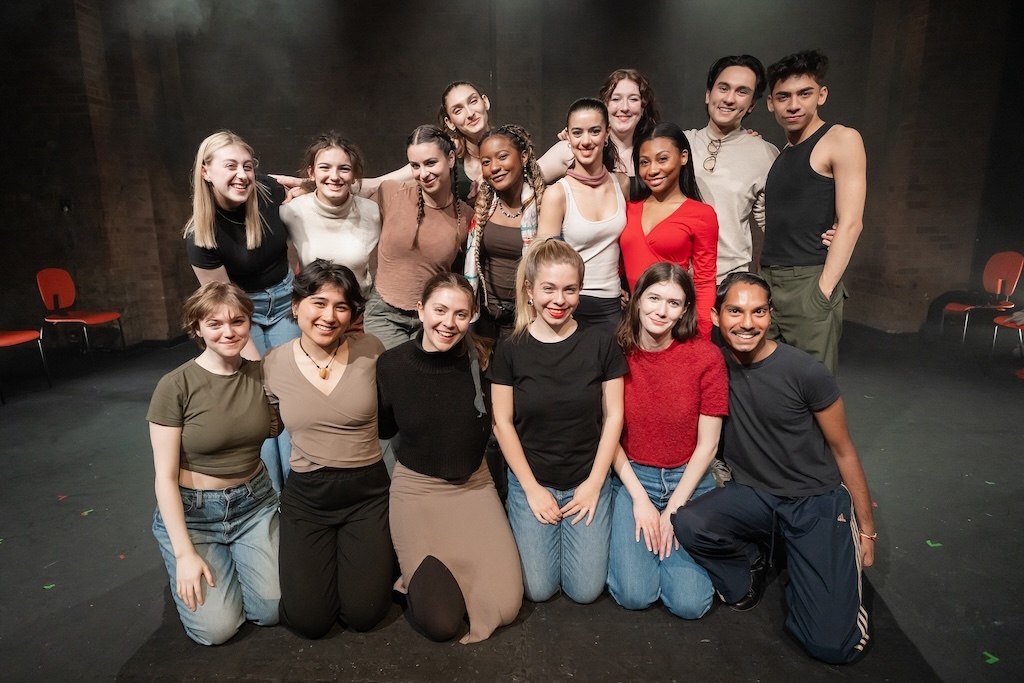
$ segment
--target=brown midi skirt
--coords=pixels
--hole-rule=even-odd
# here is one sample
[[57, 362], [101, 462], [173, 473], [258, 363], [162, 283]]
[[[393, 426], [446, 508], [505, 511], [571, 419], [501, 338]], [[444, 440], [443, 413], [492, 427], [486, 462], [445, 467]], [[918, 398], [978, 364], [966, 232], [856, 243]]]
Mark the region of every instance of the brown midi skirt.
[[467, 481], [455, 483], [417, 473], [399, 463], [395, 464], [390, 491], [390, 522], [392, 538], [402, 573], [394, 588], [404, 593], [415, 571], [427, 555], [433, 555], [446, 566], [459, 584], [466, 602], [469, 620], [469, 631], [461, 640], [462, 644], [486, 640], [498, 627], [509, 624], [517, 617], [523, 598], [523, 579], [517, 547], [485, 461]]

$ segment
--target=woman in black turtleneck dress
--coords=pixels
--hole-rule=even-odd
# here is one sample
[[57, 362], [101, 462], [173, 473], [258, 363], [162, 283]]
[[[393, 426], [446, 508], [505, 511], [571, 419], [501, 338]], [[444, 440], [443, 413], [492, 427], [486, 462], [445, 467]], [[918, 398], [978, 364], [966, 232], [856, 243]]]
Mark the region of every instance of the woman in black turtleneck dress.
[[471, 286], [460, 274], [440, 273], [427, 282], [417, 310], [423, 325], [421, 336], [384, 353], [377, 364], [380, 436], [387, 439], [400, 431], [402, 436], [389, 495], [391, 531], [402, 574], [395, 588], [405, 593], [412, 622], [430, 638], [446, 642], [465, 630], [464, 622], [468, 617], [469, 631], [460, 639], [465, 643], [483, 641], [498, 627], [511, 623], [517, 616], [523, 597], [522, 575], [516, 545], [483, 456], [491, 427], [482, 375], [489, 353], [468, 331], [476, 303]]

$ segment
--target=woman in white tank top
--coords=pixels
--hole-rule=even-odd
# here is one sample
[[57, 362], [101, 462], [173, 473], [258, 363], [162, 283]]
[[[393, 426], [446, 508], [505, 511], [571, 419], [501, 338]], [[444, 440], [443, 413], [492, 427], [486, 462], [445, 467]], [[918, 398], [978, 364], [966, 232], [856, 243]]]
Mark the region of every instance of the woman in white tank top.
[[549, 188], [539, 215], [538, 238], [559, 236], [580, 253], [586, 268], [579, 306], [574, 316], [586, 323], [605, 326], [613, 335], [621, 317], [619, 264], [620, 258], [618, 239], [625, 225], [625, 196], [628, 192], [628, 178], [623, 174], [613, 173], [618, 154], [610, 138], [608, 110], [600, 100], [584, 97], [571, 104], [567, 118], [567, 131], [575, 162], [564, 177]]

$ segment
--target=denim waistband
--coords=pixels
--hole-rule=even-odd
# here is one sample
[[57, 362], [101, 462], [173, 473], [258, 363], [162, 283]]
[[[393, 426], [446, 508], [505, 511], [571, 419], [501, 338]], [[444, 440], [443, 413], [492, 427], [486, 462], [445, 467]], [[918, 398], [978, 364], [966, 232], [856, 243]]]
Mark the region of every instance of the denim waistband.
[[179, 486], [179, 491], [184, 502], [194, 501], [194, 509], [202, 508], [205, 502], [222, 501], [229, 502], [247, 498], [260, 498], [266, 495], [268, 490], [272, 490], [273, 486], [265, 467], [261, 464], [257, 472], [244, 482], [221, 489], [195, 489]]

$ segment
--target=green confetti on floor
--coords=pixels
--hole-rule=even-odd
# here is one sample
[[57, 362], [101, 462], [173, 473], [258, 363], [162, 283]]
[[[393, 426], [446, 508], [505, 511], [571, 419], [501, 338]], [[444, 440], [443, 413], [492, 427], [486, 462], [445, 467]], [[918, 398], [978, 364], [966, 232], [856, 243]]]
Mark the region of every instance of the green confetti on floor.
[[986, 664], [993, 664], [999, 661], [999, 658], [986, 651], [982, 653], [986, 658]]
[[47, 590], [54, 588], [56, 584], [47, 584], [49, 585], [44, 585], [43, 588]]
[[926, 542], [928, 546], [934, 548], [943, 546], [942, 545], [942, 543], [934, 542], [930, 540], [927, 540]]

